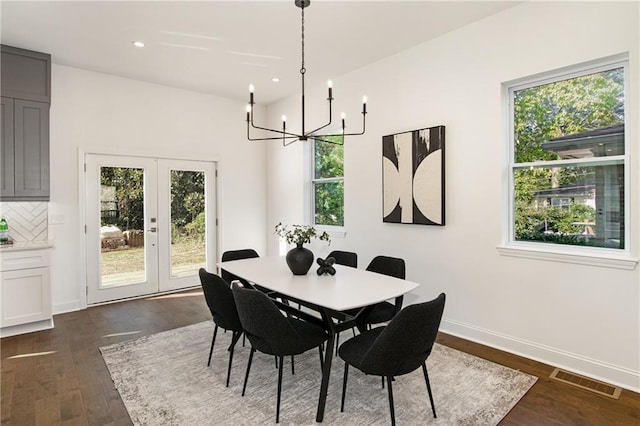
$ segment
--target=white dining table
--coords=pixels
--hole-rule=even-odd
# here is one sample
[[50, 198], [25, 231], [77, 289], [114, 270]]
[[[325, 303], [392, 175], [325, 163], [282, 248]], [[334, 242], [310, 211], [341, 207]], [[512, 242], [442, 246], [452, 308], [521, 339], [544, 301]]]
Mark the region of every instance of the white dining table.
[[[364, 320], [372, 305], [387, 300], [402, 296], [418, 287], [418, 283], [356, 268], [339, 265], [335, 265], [336, 275], [317, 275], [315, 263], [306, 275], [292, 275], [283, 256], [266, 256], [218, 263], [219, 267], [237, 276], [274, 292], [281, 297], [297, 302], [320, 313], [323, 323], [329, 334], [325, 354], [322, 380], [316, 418], [316, 422], [322, 422], [324, 414], [336, 333], [357, 325], [362, 329]], [[340, 312], [363, 307], [356, 317], [345, 316]], [[340, 316], [341, 322], [335, 321]]]

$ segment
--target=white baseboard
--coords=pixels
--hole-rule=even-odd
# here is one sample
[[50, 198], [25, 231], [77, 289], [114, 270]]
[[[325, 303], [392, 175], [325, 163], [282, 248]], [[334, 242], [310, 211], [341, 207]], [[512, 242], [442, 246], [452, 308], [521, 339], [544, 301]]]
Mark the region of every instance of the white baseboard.
[[40, 321], [7, 327], [3, 327], [0, 331], [0, 336], [1, 338], [12, 336], [44, 330], [53, 328], [54, 324], [53, 319], [49, 319]]
[[79, 310], [84, 309], [80, 301], [73, 301], [71, 302], [67, 302], [53, 305], [52, 310], [54, 315], [75, 311]]
[[445, 333], [511, 353], [560, 368], [636, 392], [640, 392], [640, 371], [618, 366], [540, 344], [456, 321], [442, 319], [440, 330]]

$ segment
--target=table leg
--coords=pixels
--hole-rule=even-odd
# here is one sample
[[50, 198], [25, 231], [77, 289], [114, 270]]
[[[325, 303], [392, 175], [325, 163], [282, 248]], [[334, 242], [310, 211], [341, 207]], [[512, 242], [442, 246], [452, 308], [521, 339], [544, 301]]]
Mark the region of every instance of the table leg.
[[329, 335], [326, 346], [324, 365], [322, 372], [322, 379], [319, 398], [316, 418], [316, 422], [322, 422], [324, 415], [330, 375], [331, 371], [331, 367], [334, 350], [335, 334], [335, 330], [333, 320], [326, 310], [321, 309], [321, 315], [326, 324]]

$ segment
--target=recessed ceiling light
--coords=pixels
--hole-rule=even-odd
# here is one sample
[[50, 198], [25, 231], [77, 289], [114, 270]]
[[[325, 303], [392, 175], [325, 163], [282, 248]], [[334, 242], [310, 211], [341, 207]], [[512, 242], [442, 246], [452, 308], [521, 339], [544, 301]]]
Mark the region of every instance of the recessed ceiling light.
[[132, 43], [135, 47], [140, 48], [144, 47], [146, 45], [143, 42], [139, 41], [133, 41]]
[[272, 82], [277, 83], [281, 80], [277, 77], [273, 77], [272, 80]]

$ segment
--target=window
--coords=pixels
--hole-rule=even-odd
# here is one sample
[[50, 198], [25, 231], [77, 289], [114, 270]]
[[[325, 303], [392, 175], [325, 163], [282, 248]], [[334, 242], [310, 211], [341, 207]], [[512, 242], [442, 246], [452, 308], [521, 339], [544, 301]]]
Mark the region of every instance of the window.
[[625, 73], [628, 65], [626, 61], [575, 68], [561, 75], [509, 87], [511, 139], [510, 181], [511, 241], [524, 241], [555, 245], [586, 246], [622, 250], [626, 248], [625, 179], [627, 156], [625, 148]]
[[312, 176], [312, 203], [313, 225], [335, 226], [344, 227], [344, 169], [342, 136], [335, 136], [329, 138], [336, 143], [318, 142], [313, 141]]

